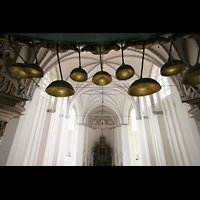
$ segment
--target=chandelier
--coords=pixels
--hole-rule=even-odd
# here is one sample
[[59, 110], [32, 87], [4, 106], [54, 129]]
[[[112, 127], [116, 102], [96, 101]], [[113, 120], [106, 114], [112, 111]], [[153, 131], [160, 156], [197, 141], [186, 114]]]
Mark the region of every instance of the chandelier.
[[[46, 93], [53, 96], [58, 97], [68, 97], [76, 93], [75, 92], [71, 84], [63, 80], [59, 57], [58, 53], [62, 53], [69, 50], [73, 50], [79, 54], [79, 67], [72, 70], [70, 74], [71, 79], [77, 82], [85, 82], [88, 78], [87, 73], [81, 66], [81, 52], [90, 52], [94, 54], [100, 55], [100, 63], [101, 71], [99, 71], [93, 76], [92, 81], [95, 85], [102, 86], [108, 85], [112, 82], [112, 78], [110, 74], [103, 70], [103, 65], [101, 59], [101, 55], [107, 54], [112, 50], [117, 51], [121, 49], [122, 59], [122, 64], [116, 71], [115, 77], [120, 81], [123, 80], [127, 80], [133, 77], [135, 73], [135, 71], [132, 66], [124, 63], [124, 57], [123, 52], [126, 48], [131, 47], [138, 49], [143, 49], [141, 72], [140, 78], [132, 83], [127, 91], [129, 95], [134, 96], [143, 96], [152, 94], [158, 92], [161, 88], [160, 84], [155, 80], [151, 78], [142, 78], [145, 52], [145, 48], [148, 48], [154, 45], [158, 45], [162, 42], [167, 43], [171, 42], [170, 44], [169, 57], [168, 61], [162, 66], [160, 72], [162, 76], [173, 76], [178, 74], [184, 71], [186, 67], [184, 63], [180, 60], [172, 60], [171, 55], [172, 43], [179, 38], [186, 37], [195, 37], [200, 35], [199, 33], [194, 34], [192, 33], [178, 33], [174, 34], [170, 34], [166, 37], [157, 37], [149, 39], [143, 40], [126, 41], [124, 45], [121, 39], [121, 48], [117, 43], [105, 44], [94, 44], [84, 45], [81, 50], [79, 41], [77, 49], [77, 44], [67, 44], [57, 43], [46, 41], [41, 41], [31, 40], [26, 38], [11, 36], [8, 34], [0, 34], [0, 40], [8, 43], [24, 62], [25, 63], [15, 63], [8, 67], [8, 70], [12, 73], [22, 78], [42, 78], [44, 74], [43, 70], [38, 64], [38, 63], [34, 47], [43, 47], [48, 49], [57, 53], [57, 57], [60, 71], [61, 80], [57, 80], [49, 84], [49, 85], [46, 89]], [[199, 51], [196, 64], [188, 69], [184, 74], [182, 79], [182, 83], [186, 85], [194, 85], [200, 83], [200, 64], [198, 63], [199, 57]], [[33, 48], [34, 53], [36, 62], [28, 64], [16, 51], [14, 47], [16, 44], [21, 45], [28, 45]]]
[[53, 81], [55, 82], [50, 83], [46, 89], [46, 93], [52, 96], [57, 97], [68, 97], [74, 94], [75, 93], [74, 89], [71, 85], [71, 84], [63, 80], [63, 78], [60, 64], [58, 52], [58, 43], [57, 45], [57, 56], [60, 72], [61, 80]]

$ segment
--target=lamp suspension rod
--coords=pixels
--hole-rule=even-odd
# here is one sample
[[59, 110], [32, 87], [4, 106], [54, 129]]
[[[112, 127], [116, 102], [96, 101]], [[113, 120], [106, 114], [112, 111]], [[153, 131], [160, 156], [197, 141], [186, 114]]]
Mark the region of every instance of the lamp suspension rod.
[[41, 87], [34, 81], [36, 80], [32, 79], [33, 81], [37, 86], [37, 87]]
[[174, 34], [172, 34], [171, 37], [171, 41], [170, 45], [169, 56], [168, 61], [170, 61], [171, 57], [171, 53], [172, 45], [172, 41], [174, 37]]
[[103, 118], [103, 85], [102, 87], [102, 120]]
[[80, 50], [80, 43], [78, 44], [79, 54], [79, 68], [81, 68], [81, 63]]
[[101, 45], [99, 43], [100, 56], [100, 61], [101, 71], [103, 71], [102, 63], [101, 56]]
[[32, 45], [33, 50], [35, 55], [36, 63], [37, 65], [38, 63], [38, 62], [35, 50], [34, 46]]
[[197, 65], [199, 60], [200, 50], [200, 49], [199, 47], [198, 54], [196, 64]]
[[171, 55], [172, 42], [172, 37], [171, 40], [169, 53], [169, 56], [168, 61], [170, 61]]
[[103, 118], [104, 120], [103, 113], [103, 85], [102, 88], [102, 136], [103, 134]]
[[36, 61], [36, 64], [38, 64], [38, 62], [35, 50], [34, 46], [36, 46], [32, 44], [28, 41], [27, 40], [28, 45], [32, 47], [33, 49]]
[[123, 48], [123, 43], [121, 39], [121, 46], [122, 58], [122, 65], [124, 65], [124, 61]]
[[8, 35], [8, 38], [10, 45], [12, 48], [17, 54], [24, 62], [26, 64], [27, 63], [22, 57], [14, 48], [12, 45], [12, 43], [10, 39], [10, 35]]
[[142, 78], [143, 68], [144, 56], [145, 46], [145, 42], [143, 40], [143, 55], [142, 60], [141, 73], [140, 78]]
[[63, 80], [62, 72], [61, 69], [60, 62], [58, 54], [58, 42], [56, 46], [57, 50], [57, 56], [59, 67], [60, 72], [61, 80]]

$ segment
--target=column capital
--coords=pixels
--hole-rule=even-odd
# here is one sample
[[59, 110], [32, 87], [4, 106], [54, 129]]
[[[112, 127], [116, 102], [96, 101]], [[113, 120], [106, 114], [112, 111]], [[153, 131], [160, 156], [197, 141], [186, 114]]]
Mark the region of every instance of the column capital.
[[121, 124], [121, 126], [126, 125], [130, 125], [128, 124]]
[[77, 123], [77, 125], [82, 125], [87, 126], [83, 123]]

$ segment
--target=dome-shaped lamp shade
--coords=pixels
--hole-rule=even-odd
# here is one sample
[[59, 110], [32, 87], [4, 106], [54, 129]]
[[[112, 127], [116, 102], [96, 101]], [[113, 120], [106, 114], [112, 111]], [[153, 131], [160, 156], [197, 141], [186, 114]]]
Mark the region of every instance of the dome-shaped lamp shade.
[[72, 70], [70, 76], [72, 80], [79, 82], [83, 82], [87, 80], [87, 74], [85, 70], [81, 68], [76, 68]]
[[183, 84], [190, 85], [200, 84], [200, 63], [198, 64], [197, 64], [191, 67], [187, 70], [183, 76], [182, 80]]
[[104, 71], [100, 71], [96, 73], [93, 77], [92, 82], [97, 85], [102, 86], [109, 84], [112, 80], [112, 78], [110, 74]]
[[52, 96], [57, 97], [67, 97], [73, 95], [75, 92], [73, 88], [70, 83], [67, 82], [62, 80], [58, 80], [56, 81], [55, 81], [50, 84], [49, 85], [46, 89], [46, 93]]
[[129, 88], [128, 93], [129, 95], [134, 96], [143, 96], [152, 94], [158, 92], [161, 88], [160, 84], [155, 80], [150, 78], [141, 78], [133, 82]]
[[186, 67], [184, 63], [180, 60], [173, 60], [171, 61], [170, 61], [164, 64], [161, 69], [161, 75], [164, 76], [169, 76], [176, 75], [180, 73], [185, 70]]
[[31, 76], [24, 71], [24, 69], [26, 65], [27, 64], [21, 63], [14, 63], [16, 64], [12, 64], [8, 69], [10, 72], [22, 78], [32, 78], [32, 76]]
[[24, 68], [24, 70], [28, 75], [32, 77], [39, 78], [43, 77], [44, 73], [41, 67], [37, 64], [26, 64]]
[[129, 65], [123, 64], [117, 69], [116, 74], [116, 78], [119, 80], [126, 80], [131, 78], [135, 73], [134, 69]]

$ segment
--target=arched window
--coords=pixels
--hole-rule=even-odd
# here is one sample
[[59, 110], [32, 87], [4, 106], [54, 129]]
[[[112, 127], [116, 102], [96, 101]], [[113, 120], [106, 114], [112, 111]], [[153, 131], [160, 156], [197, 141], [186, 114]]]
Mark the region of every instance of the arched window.
[[158, 81], [162, 87], [160, 91], [159, 92], [161, 100], [162, 99], [171, 94], [171, 90], [169, 85], [168, 78], [166, 77], [164, 77], [160, 75], [159, 74]]
[[43, 79], [43, 81], [41, 95], [45, 97], [46, 99], [48, 97], [47, 93], [45, 91], [48, 85], [50, 84], [51, 80], [50, 75], [50, 71], [47, 73], [46, 73]]
[[113, 123], [112, 120], [109, 120], [109, 128], [111, 131], [113, 127]]
[[103, 130], [105, 129], [106, 122], [103, 120], [101, 120], [99, 126], [100, 124], [100, 129]]
[[151, 106], [151, 102], [150, 95], [146, 95], [148, 96], [145, 96], [147, 105], [147, 107]]
[[70, 119], [69, 124], [69, 129], [67, 130], [71, 131], [74, 131], [75, 125], [76, 116], [76, 112], [74, 108], [72, 108]]
[[49, 96], [45, 91], [48, 85], [55, 80], [56, 80], [56, 69], [54, 68], [52, 68], [49, 72], [45, 74], [42, 81], [44, 81], [40, 84], [42, 85], [41, 95], [45, 97], [46, 98], [50, 97]]
[[96, 129], [97, 127], [97, 121], [95, 120], [93, 120], [93, 124], [92, 125], [93, 129]]

